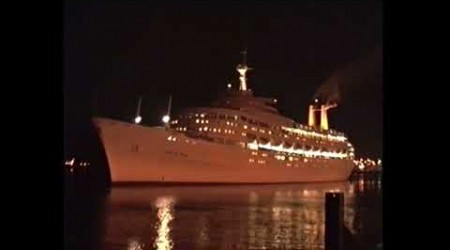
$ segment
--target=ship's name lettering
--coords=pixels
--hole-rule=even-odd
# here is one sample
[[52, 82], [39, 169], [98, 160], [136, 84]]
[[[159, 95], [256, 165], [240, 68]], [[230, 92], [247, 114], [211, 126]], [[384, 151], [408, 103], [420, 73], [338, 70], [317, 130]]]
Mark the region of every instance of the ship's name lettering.
[[173, 151], [165, 151], [166, 154], [177, 156], [187, 157], [187, 154], [181, 152]]

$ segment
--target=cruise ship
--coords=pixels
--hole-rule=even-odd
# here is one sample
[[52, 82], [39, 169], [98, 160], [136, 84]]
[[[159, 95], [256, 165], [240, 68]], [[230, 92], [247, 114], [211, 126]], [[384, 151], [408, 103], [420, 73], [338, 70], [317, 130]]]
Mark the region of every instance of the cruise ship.
[[301, 124], [281, 114], [276, 107], [277, 100], [273, 98], [257, 97], [247, 86], [247, 73], [250, 69], [246, 63], [244, 52], [244, 60], [236, 68], [239, 74], [239, 88], [233, 89], [230, 85], [210, 106], [186, 108], [175, 117], [170, 118], [170, 107], [167, 115], [163, 117], [164, 126], [151, 127], [139, 125], [141, 118], [138, 114], [134, 123], [99, 117], [93, 119], [106, 153], [112, 183], [137, 183], [141, 182], [162, 183], [218, 183], [239, 184], [286, 183], [343, 181], [348, 179], [354, 166], [354, 148], [343, 133], [330, 129], [328, 123], [327, 111], [337, 105], [315, 98], [308, 110], [308, 124]]

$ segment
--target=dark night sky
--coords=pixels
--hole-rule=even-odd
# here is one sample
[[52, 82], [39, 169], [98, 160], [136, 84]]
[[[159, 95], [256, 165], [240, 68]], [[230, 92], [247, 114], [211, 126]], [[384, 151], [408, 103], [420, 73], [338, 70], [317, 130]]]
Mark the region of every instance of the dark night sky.
[[[187, 106], [208, 105], [230, 81], [236, 86], [238, 78], [235, 68], [241, 59], [240, 52], [244, 45], [248, 44], [248, 64], [255, 69], [249, 73], [249, 85], [257, 95], [278, 98], [280, 111], [302, 123], [306, 123], [308, 104], [319, 86], [327, 81], [342, 80], [343, 91], [340, 106], [329, 113], [330, 126], [347, 134], [356, 148], [356, 155], [381, 157], [382, 147], [382, 15], [382, 4], [378, 1], [282, 2], [237, 3], [215, 3], [173, 2], [66, 2], [64, 9], [64, 114], [66, 151], [73, 152], [86, 147], [95, 136], [89, 132], [89, 117], [93, 114], [130, 121], [135, 112], [138, 96], [143, 95], [142, 112], [144, 124], [157, 125], [167, 105], [168, 94], [172, 94], [174, 111]], [[335, 72], [341, 72], [345, 77], [330, 77]]]

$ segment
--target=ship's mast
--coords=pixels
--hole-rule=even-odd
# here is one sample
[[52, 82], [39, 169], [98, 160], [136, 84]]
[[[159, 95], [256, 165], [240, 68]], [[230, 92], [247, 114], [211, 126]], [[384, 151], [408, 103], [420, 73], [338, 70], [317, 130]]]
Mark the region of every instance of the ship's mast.
[[172, 95], [169, 96], [168, 105], [167, 114], [170, 118], [171, 113], [172, 99]]
[[242, 91], [247, 91], [246, 72], [252, 68], [249, 68], [246, 63], [247, 59], [247, 48], [245, 48], [243, 52], [242, 50], [243, 57], [243, 61], [241, 65], [240, 63], [236, 68], [240, 75], [239, 80], [240, 78], [240, 85], [239, 89]]
[[140, 96], [139, 99], [137, 109], [136, 116], [134, 120], [135, 123], [138, 124], [141, 122], [142, 118], [140, 115], [141, 105], [142, 100], [142, 96]]
[[163, 116], [162, 120], [165, 125], [166, 129], [170, 128], [169, 127], [170, 116], [171, 110], [172, 97], [170, 94], [168, 102], [168, 107], [166, 115]]

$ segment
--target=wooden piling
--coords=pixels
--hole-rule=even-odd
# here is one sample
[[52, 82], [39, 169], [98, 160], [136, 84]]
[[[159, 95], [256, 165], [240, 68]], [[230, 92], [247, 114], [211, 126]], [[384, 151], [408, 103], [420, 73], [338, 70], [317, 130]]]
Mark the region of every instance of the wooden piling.
[[327, 192], [325, 196], [325, 250], [343, 250], [343, 243], [344, 209], [344, 196], [342, 192]]

